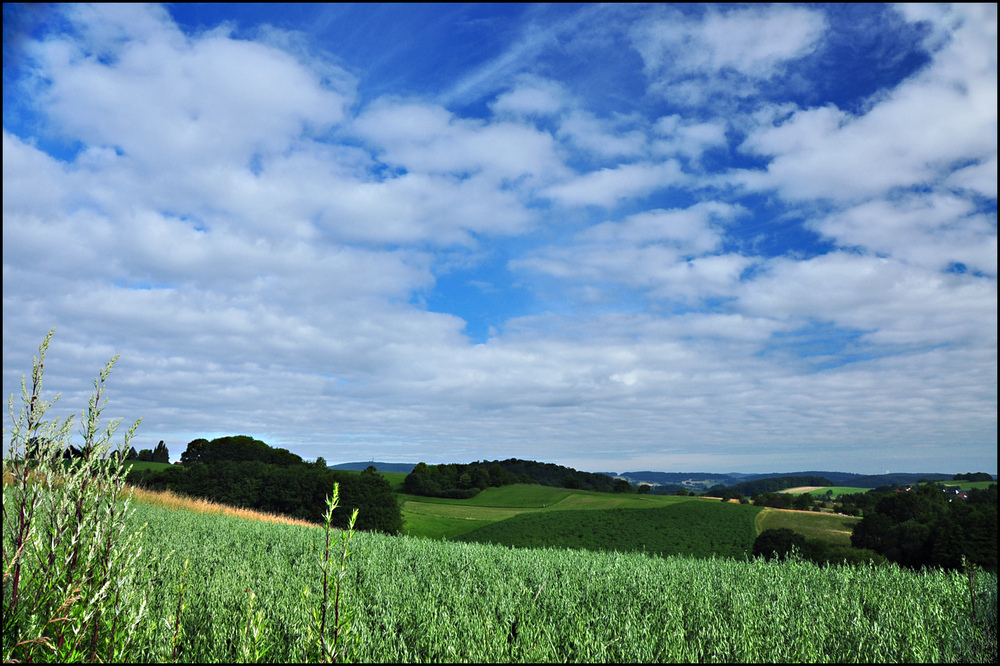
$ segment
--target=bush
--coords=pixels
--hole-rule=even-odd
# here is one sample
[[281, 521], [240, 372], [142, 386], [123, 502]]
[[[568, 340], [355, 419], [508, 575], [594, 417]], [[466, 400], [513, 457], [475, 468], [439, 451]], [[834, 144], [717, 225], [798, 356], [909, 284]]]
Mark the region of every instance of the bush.
[[806, 544], [805, 537], [787, 528], [765, 530], [755, 540], [752, 552], [754, 557], [763, 557], [767, 560], [776, 559], [785, 560], [795, 550], [801, 552], [805, 550]]

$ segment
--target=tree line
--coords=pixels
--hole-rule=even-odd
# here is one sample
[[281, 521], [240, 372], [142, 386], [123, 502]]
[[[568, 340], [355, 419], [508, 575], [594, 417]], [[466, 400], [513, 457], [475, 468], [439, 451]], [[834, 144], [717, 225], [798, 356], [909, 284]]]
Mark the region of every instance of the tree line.
[[136, 470], [129, 474], [129, 483], [155, 490], [168, 490], [224, 504], [291, 516], [319, 523], [334, 483], [340, 483], [340, 506], [334, 513], [333, 525], [344, 529], [354, 508], [360, 509], [356, 529], [396, 534], [402, 529], [402, 512], [388, 482], [371, 466], [360, 474], [330, 470], [322, 458], [310, 463], [285, 449], [271, 447], [264, 442], [248, 436], [231, 436], [211, 440], [197, 439], [190, 442], [181, 457], [181, 465], [174, 465], [162, 470]]
[[721, 492], [728, 492], [733, 495], [753, 496], [766, 493], [776, 493], [786, 489], [804, 486], [834, 486], [830, 480], [821, 476], [779, 476], [743, 482], [728, 486], [715, 486], [710, 489], [712, 497]]
[[997, 571], [997, 487], [995, 483], [987, 489], [964, 491], [965, 498], [958, 498], [955, 493], [935, 484], [926, 484], [906, 490], [899, 489], [876, 494], [874, 506], [864, 511], [863, 519], [855, 526], [851, 539], [853, 547], [870, 549], [903, 566], [916, 569], [925, 566], [938, 566], [949, 569], [963, 568], [963, 556], [969, 562], [990, 571]]
[[404, 490], [407, 494], [458, 499], [471, 498], [486, 488], [523, 483], [604, 492], [628, 493], [648, 492], [650, 486], [644, 485], [637, 488], [624, 479], [617, 479], [605, 474], [585, 472], [554, 464], [512, 458], [505, 460], [484, 461], [465, 464], [428, 465], [424, 462], [418, 463], [404, 481]]

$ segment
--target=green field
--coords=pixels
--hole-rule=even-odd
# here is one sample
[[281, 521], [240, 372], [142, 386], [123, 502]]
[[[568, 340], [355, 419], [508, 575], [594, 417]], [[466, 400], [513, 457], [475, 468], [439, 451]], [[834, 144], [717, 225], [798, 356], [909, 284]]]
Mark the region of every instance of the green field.
[[872, 489], [868, 488], [855, 487], [837, 486], [830, 486], [808, 492], [815, 497], [820, 497], [825, 496], [828, 491], [832, 491], [834, 500], [840, 496], [840, 495], [866, 493]]
[[[450, 543], [364, 533], [356, 536], [346, 572], [344, 606], [353, 613], [354, 660], [383, 662], [470, 661], [485, 662], [556, 661], [623, 662], [682, 661], [768, 662], [773, 661], [959, 661], [965, 653], [962, 637], [969, 632], [967, 580], [958, 573], [904, 571], [893, 566], [881, 568], [817, 567], [808, 563], [770, 563], [727, 559], [651, 558], [646, 555], [555, 550], [518, 550], [482, 544]], [[149, 523], [142, 541], [152, 557], [167, 558], [151, 582], [150, 621], [137, 629], [142, 649], [138, 661], [163, 661], [171, 651], [170, 622], [177, 605], [176, 586], [185, 559], [191, 563], [184, 598], [182, 660], [190, 662], [233, 661], [241, 642], [248, 640], [248, 590], [256, 594], [260, 641], [271, 646], [267, 661], [296, 661], [305, 654], [310, 604], [300, 593], [307, 587], [314, 601], [320, 593], [317, 558], [323, 531], [139, 507], [134, 523]], [[982, 576], [980, 585], [996, 594], [996, 577]]]
[[847, 546], [851, 545], [850, 539], [853, 528], [861, 519], [856, 517], [850, 517], [826, 513], [781, 510], [777, 509], [766, 509], [756, 516], [756, 525], [758, 534], [767, 529], [788, 528], [810, 539], [819, 539], [834, 545]]
[[524, 548], [549, 547], [628, 552], [638, 551], [659, 555], [687, 555], [699, 557], [745, 557], [750, 554], [756, 535], [753, 517], [762, 509], [747, 505], [730, 505], [693, 499], [662, 505], [656, 508], [624, 508], [530, 512], [474, 529], [456, 538], [461, 541], [487, 543]]
[[437, 538], [453, 538], [498, 522], [507, 520], [524, 513], [559, 513], [571, 511], [602, 511], [614, 509], [656, 509], [686, 501], [709, 502], [701, 499], [664, 496], [601, 493], [537, 485], [517, 484], [486, 489], [472, 498], [463, 500], [399, 494], [404, 518], [403, 533], [410, 536]]
[[[831, 661], [869, 662], [982, 660], [982, 627], [969, 620], [969, 581], [963, 573], [932, 570], [913, 572], [892, 565], [881, 567], [818, 566], [803, 561], [770, 562], [738, 556], [755, 534], [752, 516], [793, 513], [684, 497], [652, 502], [640, 497], [607, 496], [620, 507], [591, 510], [424, 504], [437, 510], [493, 512], [491, 517], [513, 514], [480, 529], [521, 526], [520, 534], [575, 529], [591, 540], [617, 538], [597, 545], [614, 550], [599, 553], [576, 549], [594, 545], [569, 541], [556, 548], [526, 548], [359, 533], [355, 535], [343, 574], [341, 603], [351, 660], [366, 662], [645, 662], [670, 661], [782, 662]], [[129, 662], [296, 662], [315, 658], [315, 611], [321, 606], [324, 530], [137, 504], [128, 531], [144, 526], [139, 539], [141, 563], [116, 583], [132, 590], [125, 598], [145, 601], [145, 615], [130, 626], [131, 653], [114, 655]], [[715, 533], [716, 543], [700, 542], [704, 551], [730, 552], [738, 557], [650, 556], [658, 539], [680, 545]], [[996, 574], [979, 574], [973, 590], [980, 608], [992, 608], [995, 623]], [[573, 490], [555, 504], [594, 504], [602, 498]], [[623, 542], [646, 547], [647, 552], [620, 553]], [[137, 606], [116, 609], [128, 621]]]
[[693, 497], [601, 493], [534, 485], [513, 485], [487, 489], [471, 499], [462, 500], [401, 495], [405, 535], [481, 542], [523, 547], [568, 547], [595, 550], [645, 551], [650, 553], [710, 556], [714, 547], [719, 555], [744, 555], [749, 553], [756, 535], [765, 529], [786, 527], [809, 538], [820, 539], [834, 545], [850, 545], [850, 531], [859, 519], [825, 513], [768, 510], [761, 513], [760, 508]]

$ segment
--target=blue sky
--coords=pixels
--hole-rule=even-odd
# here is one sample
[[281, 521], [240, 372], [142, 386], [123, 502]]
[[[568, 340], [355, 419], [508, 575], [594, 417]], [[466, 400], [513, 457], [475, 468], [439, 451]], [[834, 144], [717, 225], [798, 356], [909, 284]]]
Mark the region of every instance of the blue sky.
[[13, 394], [47, 330], [56, 327], [46, 378], [65, 414], [83, 407], [94, 375], [110, 356], [122, 354], [111, 381], [108, 414], [142, 422], [136, 445], [150, 448], [163, 438], [175, 459], [193, 437], [247, 433], [310, 458], [438, 463], [521, 457], [604, 471], [997, 471], [997, 75], [995, 6], [347, 5], [182, 5], [4, 7], [3, 262], [3, 388]]

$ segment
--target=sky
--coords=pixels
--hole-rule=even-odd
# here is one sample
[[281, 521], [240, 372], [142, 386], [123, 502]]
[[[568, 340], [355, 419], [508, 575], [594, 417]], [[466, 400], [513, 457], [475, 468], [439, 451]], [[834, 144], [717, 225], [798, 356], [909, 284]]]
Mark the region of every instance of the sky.
[[595, 471], [883, 471], [997, 472], [997, 6], [767, 5], [3, 5], [3, 392], [16, 397], [46, 332], [56, 329], [44, 366], [46, 395], [62, 394], [51, 414], [66, 415], [83, 409], [99, 369], [117, 353], [105, 416], [142, 421], [133, 444], [138, 450], [165, 441], [175, 461], [192, 438], [247, 434], [310, 459], [433, 463], [524, 458]]

